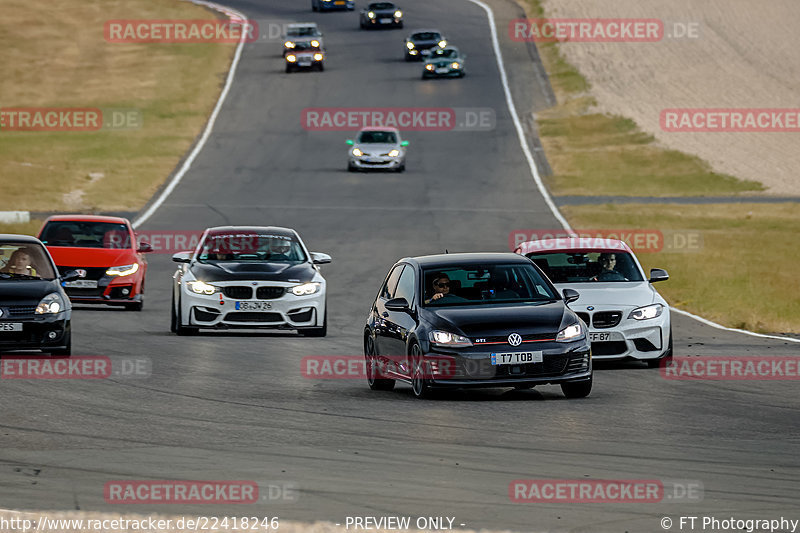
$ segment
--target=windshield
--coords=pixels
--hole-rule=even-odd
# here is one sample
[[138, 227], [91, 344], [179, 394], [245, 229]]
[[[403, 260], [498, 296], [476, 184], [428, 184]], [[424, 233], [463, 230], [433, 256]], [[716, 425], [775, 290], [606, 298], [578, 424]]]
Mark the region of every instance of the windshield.
[[52, 264], [46, 253], [45, 249], [39, 244], [12, 242], [2, 242], [0, 246], [0, 281], [23, 279], [46, 279], [50, 280], [56, 277]]
[[202, 245], [198, 260], [203, 263], [220, 262], [272, 262], [295, 263], [306, 262], [306, 256], [299, 242], [292, 237], [283, 235], [244, 233], [232, 233], [230, 234], [216, 234], [207, 236]]
[[453, 49], [441, 49], [433, 51], [433, 55], [444, 58], [456, 58], [459, 54]]
[[287, 32], [287, 36], [292, 37], [312, 37], [320, 35], [316, 27], [301, 27], [299, 28], [289, 28]]
[[570, 252], [568, 253], [535, 253], [527, 255], [550, 279], [554, 283], [612, 282], [639, 281], [645, 281], [631, 254], [624, 252], [605, 253], [597, 252]]
[[116, 249], [131, 248], [130, 233], [126, 224], [98, 222], [61, 221], [48, 222], [42, 232], [40, 238], [45, 245], [59, 247], [82, 247]]
[[394, 132], [388, 131], [365, 131], [360, 133], [358, 141], [360, 143], [369, 143], [392, 144], [397, 144], [397, 136]]
[[389, 10], [394, 9], [394, 5], [393, 3], [385, 2], [377, 2], [379, 3], [375, 3], [369, 4], [368, 9], [371, 10]]
[[486, 265], [464, 266], [424, 270], [424, 304], [430, 306], [489, 305], [500, 303], [517, 303], [556, 300], [560, 298], [546, 281], [532, 266], [523, 264], [495, 265]]
[[422, 32], [413, 34], [411, 39], [414, 41], [437, 41], [441, 40], [441, 34], [434, 32]]

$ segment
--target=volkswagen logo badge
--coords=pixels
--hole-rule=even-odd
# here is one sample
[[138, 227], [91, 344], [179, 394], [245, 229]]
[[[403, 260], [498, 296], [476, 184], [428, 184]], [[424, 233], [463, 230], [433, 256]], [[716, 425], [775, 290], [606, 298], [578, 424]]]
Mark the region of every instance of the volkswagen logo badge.
[[589, 311], [593, 311], [595, 309], [594, 306], [588, 306], [587, 309]]
[[79, 277], [84, 278], [87, 276], [87, 271], [84, 269], [76, 269], [75, 273], [76, 272], [77, 273]]
[[515, 347], [520, 345], [522, 342], [522, 337], [517, 333], [513, 333], [508, 336], [508, 342], [510, 345]]

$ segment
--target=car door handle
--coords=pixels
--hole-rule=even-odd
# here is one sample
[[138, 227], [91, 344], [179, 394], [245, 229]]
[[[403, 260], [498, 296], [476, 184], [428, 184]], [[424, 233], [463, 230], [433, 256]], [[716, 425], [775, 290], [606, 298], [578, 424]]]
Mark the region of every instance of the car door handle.
[[383, 317], [388, 318], [389, 316], [389, 315], [387, 311], [384, 311], [382, 314]]

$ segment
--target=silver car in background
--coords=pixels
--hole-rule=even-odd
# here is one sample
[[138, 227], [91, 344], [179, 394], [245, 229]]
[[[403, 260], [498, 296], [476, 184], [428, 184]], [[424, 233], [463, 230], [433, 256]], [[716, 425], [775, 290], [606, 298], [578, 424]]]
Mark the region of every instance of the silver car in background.
[[402, 173], [405, 169], [407, 141], [402, 141], [399, 130], [389, 127], [371, 127], [362, 129], [358, 134], [355, 140], [346, 140], [350, 147], [348, 151], [348, 171], [369, 170], [390, 170]]

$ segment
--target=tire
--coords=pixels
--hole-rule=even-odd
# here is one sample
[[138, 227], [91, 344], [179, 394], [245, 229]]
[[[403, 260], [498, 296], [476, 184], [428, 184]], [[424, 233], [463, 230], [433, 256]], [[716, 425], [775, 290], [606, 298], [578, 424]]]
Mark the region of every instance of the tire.
[[124, 307], [127, 311], [142, 311], [143, 307], [143, 301], [138, 301], [129, 304], [125, 304]]
[[396, 26], [401, 29], [405, 26], [404, 25], [403, 22], [401, 22]]
[[173, 333], [177, 333], [177, 323], [178, 323], [176, 311], [175, 299], [174, 292], [174, 287], [173, 292], [171, 300], [171, 312], [170, 331]]
[[590, 376], [589, 380], [585, 381], [569, 383], [569, 382], [561, 384], [562, 391], [565, 396], [572, 399], [577, 398], [584, 398], [590, 394], [592, 387], [592, 379]]
[[668, 347], [667, 351], [664, 356], [660, 357], [660, 358], [648, 360], [646, 361], [648, 368], [657, 368], [661, 366], [662, 361], [671, 361], [673, 356], [673, 342], [672, 329], [670, 329], [670, 335], [668, 343]]
[[400, 173], [404, 172], [405, 170], [405, 164], [403, 164], [397, 168], [397, 172]]
[[192, 336], [197, 334], [200, 328], [189, 326], [183, 326], [182, 321], [182, 314], [180, 300], [178, 300], [176, 322], [176, 327], [175, 331], [177, 335], [182, 336]]
[[365, 339], [365, 352], [367, 381], [371, 390], [390, 391], [394, 389], [397, 380], [383, 378], [378, 368], [375, 351], [374, 340], [368, 335]]
[[291, 73], [292, 71], [291, 65], [287, 64], [285, 70], [286, 73]]
[[307, 337], [326, 337], [327, 333], [327, 319], [328, 315], [327, 310], [327, 304], [325, 307], [325, 317], [323, 321], [323, 325], [321, 327], [317, 327], [298, 330], [301, 335]]
[[311, 5], [312, 9], [312, 12], [318, 12], [319, 10], [319, 8], [313, 1]]
[[320, 63], [318, 67], [318, 70], [321, 72], [325, 71], [324, 70], [324, 64], [322, 63]]
[[433, 392], [429, 384], [429, 380], [425, 376], [426, 369], [423, 356], [419, 346], [416, 342], [411, 345], [410, 353], [412, 361], [412, 391], [415, 397], [419, 399], [431, 399]]
[[65, 348], [59, 349], [54, 349], [49, 351], [50, 355], [56, 357], [67, 357], [71, 356], [72, 352], [71, 347], [71, 328], [66, 334]]
[[413, 60], [411, 55], [405, 54], [405, 61], [407, 62], [411, 62]]
[[357, 170], [357, 168], [351, 164], [349, 163], [348, 162], [348, 166], [347, 170], [350, 172], [356, 172]]

